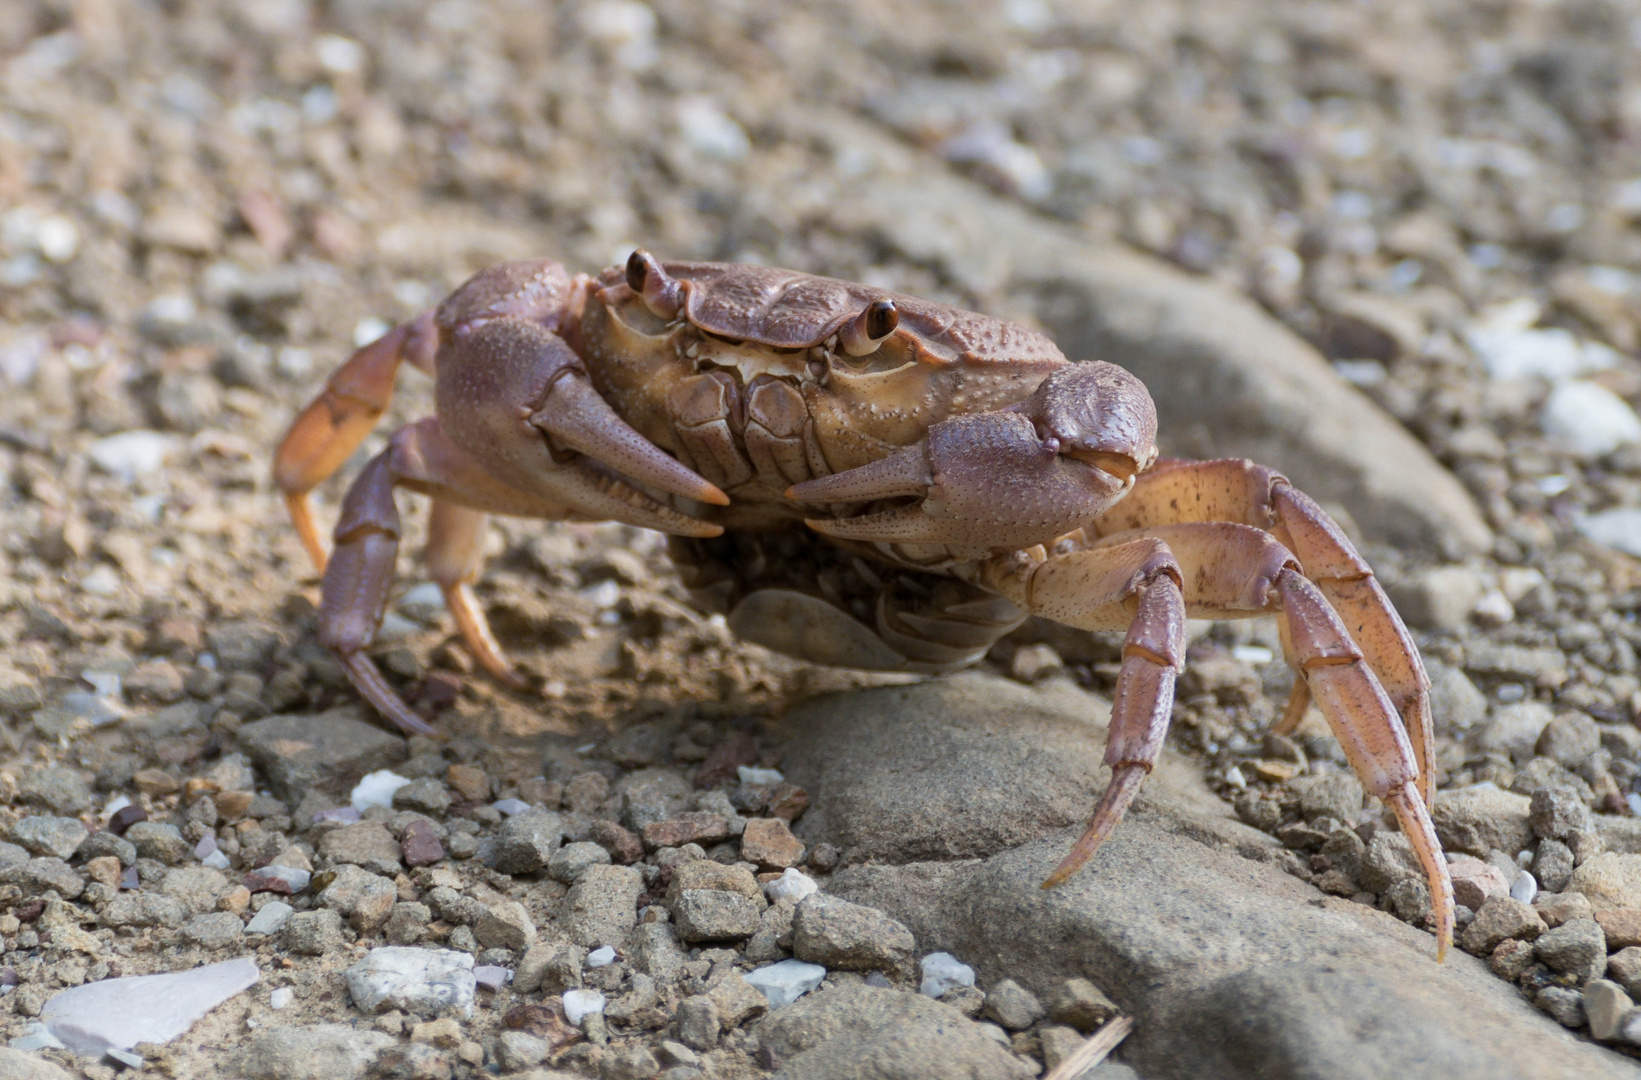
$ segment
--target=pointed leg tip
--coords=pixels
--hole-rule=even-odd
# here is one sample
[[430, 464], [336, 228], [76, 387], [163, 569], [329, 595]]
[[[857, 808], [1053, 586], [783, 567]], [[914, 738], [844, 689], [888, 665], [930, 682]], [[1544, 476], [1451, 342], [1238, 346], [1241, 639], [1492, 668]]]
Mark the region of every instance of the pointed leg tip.
[[1062, 866], [1055, 871], [1046, 879], [1042, 883], [1040, 888], [1044, 890], [1048, 890], [1056, 887], [1064, 883], [1069, 877], [1072, 871]]
[[728, 506], [732, 504], [728, 495], [715, 485], [708, 483], [703, 489], [697, 500], [711, 505], [722, 506]]

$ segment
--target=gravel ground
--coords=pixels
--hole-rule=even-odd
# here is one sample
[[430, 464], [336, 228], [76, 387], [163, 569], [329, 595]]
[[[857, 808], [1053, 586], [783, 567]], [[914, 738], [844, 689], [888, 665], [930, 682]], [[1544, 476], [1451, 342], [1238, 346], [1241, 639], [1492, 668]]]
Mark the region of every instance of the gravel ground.
[[[824, 881], [850, 852], [792, 837], [808, 795], [735, 767], [779, 767], [767, 723], [801, 695], [888, 681], [795, 664], [743, 644], [687, 605], [657, 536], [625, 527], [496, 525], [481, 597], [539, 695], [513, 695], [476, 675], [410, 558], [378, 659], [451, 740], [392, 740], [376, 731], [313, 632], [317, 585], [267, 477], [270, 452], [292, 416], [344, 354], [494, 260], [546, 253], [594, 270], [640, 243], [669, 257], [751, 260], [813, 270], [1017, 316], [1007, 297], [866, 242], [831, 215], [838, 184], [860, 168], [844, 133], [824, 139], [807, 117], [820, 105], [876, 124], [1084, 235], [1116, 237], [1246, 292], [1305, 337], [1456, 472], [1497, 532], [1491, 552], [1441, 567], [1385, 547], [1368, 552], [1417, 634], [1435, 677], [1444, 789], [1437, 817], [1461, 883], [1463, 942], [1562, 1024], [1622, 1045], [1627, 993], [1641, 995], [1638, 673], [1641, 480], [1641, 70], [1641, 8], [1598, 2], [1315, 4], [821, 2], [791, 8], [715, 3], [81, 2], [0, 5], [0, 330], [0, 679], [0, 931], [14, 1036], [65, 986], [254, 955], [263, 979], [155, 1057], [175, 1075], [295, 1076], [301, 1053], [359, 1056], [397, 1077], [539, 1066], [610, 1076], [767, 1076], [785, 1036], [748, 1027], [766, 1007], [739, 974], [790, 955], [828, 967], [827, 988], [915, 987], [921, 977], [906, 929], [867, 908], [833, 924], [765, 890], [790, 865]], [[1200, 627], [1171, 737], [1243, 819], [1281, 839], [1293, 874], [1421, 924], [1429, 901], [1344, 775], [1339, 745], [1314, 723], [1293, 739], [1263, 736], [1291, 684], [1265, 623]], [[515, 973], [462, 1023], [433, 1029], [399, 1006], [315, 1044], [279, 1045], [270, 1026], [358, 1022], [343, 974], [373, 946], [438, 944]], [[941, 999], [996, 1026], [976, 1044], [1031, 1074], [1108, 1014], [1074, 986], [1045, 1003], [1002, 981]], [[1082, 634], [1002, 642], [987, 667], [1024, 682], [1064, 677], [1109, 694], [1115, 647]], [[414, 781], [356, 822], [334, 813], [363, 773], [386, 766]], [[586, 953], [637, 921], [654, 951], [589, 968]], [[271, 864], [320, 874], [293, 898], [242, 876]], [[430, 410], [427, 380], [409, 375], [382, 431]], [[576, 1030], [555, 993], [581, 986], [611, 1002]], [[275, 934], [248, 933], [276, 900], [296, 912]], [[722, 872], [678, 888], [697, 854]], [[49, 1051], [90, 1078], [116, 1069]], [[148, 820], [109, 822], [121, 797]]]

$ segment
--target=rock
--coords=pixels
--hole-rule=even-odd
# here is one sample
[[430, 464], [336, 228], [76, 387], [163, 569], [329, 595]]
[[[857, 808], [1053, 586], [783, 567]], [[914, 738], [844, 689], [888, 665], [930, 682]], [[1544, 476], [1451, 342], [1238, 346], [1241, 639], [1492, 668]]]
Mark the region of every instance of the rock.
[[373, 930], [385, 922], [398, 898], [397, 888], [392, 880], [369, 872], [356, 865], [346, 863], [336, 868], [332, 882], [318, 895], [319, 903], [343, 916], [355, 930], [362, 932]]
[[676, 1013], [678, 1036], [686, 1045], [696, 1050], [706, 1051], [716, 1046], [720, 1033], [720, 1022], [715, 1005], [710, 997], [702, 994], [681, 999]]
[[727, 1030], [738, 1026], [748, 1019], [763, 1014], [768, 1008], [768, 1001], [759, 991], [751, 986], [740, 973], [732, 971], [720, 978], [716, 976], [706, 992], [713, 1002], [723, 1027]]
[[1505, 939], [1495, 947], [1488, 961], [1490, 970], [1501, 979], [1514, 982], [1533, 968], [1536, 963], [1536, 954], [1532, 943], [1518, 939]]
[[787, 823], [777, 818], [758, 818], [747, 821], [741, 840], [741, 857], [767, 870], [782, 870], [793, 867], [802, 860], [805, 849], [803, 843], [793, 835]]
[[695, 859], [675, 865], [666, 897], [670, 903], [687, 891], [700, 890], [724, 891], [738, 894], [755, 902], [762, 909], [762, 893], [755, 878], [747, 869], [741, 866], [721, 864], [710, 860]]
[[216, 909], [218, 898], [227, 890], [228, 881], [220, 871], [206, 867], [196, 866], [174, 868], [168, 871], [160, 885], [160, 891], [182, 904], [192, 914], [202, 914]]
[[747, 937], [758, 931], [761, 908], [757, 902], [737, 893], [712, 889], [689, 889], [681, 892], [669, 903], [679, 938], [687, 942], [726, 941]]
[[188, 916], [188, 911], [181, 903], [170, 897], [147, 892], [121, 892], [110, 900], [101, 913], [101, 922], [112, 927], [180, 927]]
[[471, 1017], [475, 996], [472, 955], [458, 951], [390, 946], [375, 948], [345, 973], [350, 996], [357, 1007], [369, 1015], [396, 1009], [415, 1016], [453, 1015], [465, 1018]]
[[1601, 926], [1609, 950], [1616, 950], [1641, 944], [1641, 909], [1612, 908], [1594, 914], [1595, 921]]
[[1601, 1041], [1615, 1040], [1621, 1031], [1626, 1015], [1634, 1006], [1630, 997], [1619, 983], [1604, 979], [1592, 979], [1583, 989], [1583, 1006], [1585, 1015], [1589, 1024], [1591, 1037]]
[[908, 962], [915, 947], [913, 936], [903, 925], [875, 908], [852, 903], [824, 893], [815, 893], [797, 904], [793, 920], [793, 953], [798, 958], [828, 967], [855, 970], [893, 970]]
[[1071, 978], [1060, 983], [1049, 997], [1048, 1006], [1050, 1016], [1058, 1023], [1067, 1025], [1085, 1034], [1089, 1034], [1119, 1012], [1118, 1007], [1086, 978]]
[[548, 1057], [549, 1047], [544, 1040], [520, 1031], [503, 1031], [497, 1036], [494, 1046], [495, 1060], [504, 1072], [514, 1072], [532, 1068], [542, 1063]]
[[41, 1007], [40, 1018], [59, 1041], [76, 1052], [98, 1058], [111, 1049], [128, 1050], [140, 1042], [166, 1044], [184, 1033], [213, 1008], [258, 982], [259, 972], [254, 961], [242, 958], [199, 968], [165, 974], [108, 979], [87, 983], [58, 993]]
[[371, 807], [391, 808], [394, 797], [398, 790], [412, 783], [411, 777], [402, 776], [390, 769], [382, 769], [367, 773], [349, 790], [348, 801], [353, 810], [361, 814]]
[[1529, 800], [1525, 797], [1488, 787], [1479, 785], [1462, 789], [1438, 791], [1430, 811], [1438, 836], [1446, 850], [1463, 852], [1484, 858], [1490, 850], [1517, 852], [1528, 846], [1532, 839], [1528, 823]]
[[508, 819], [497, 832], [493, 866], [502, 873], [515, 874], [535, 873], [545, 867], [563, 839], [563, 821], [557, 813], [541, 810], [531, 810]]
[[1542, 889], [1551, 892], [1560, 892], [1565, 890], [1570, 881], [1574, 866], [1574, 860], [1570, 849], [1562, 842], [1551, 840], [1544, 840], [1539, 843], [1533, 863], [1534, 874]]
[[660, 1072], [660, 1066], [649, 1048], [642, 1045], [630, 1045], [612, 1051], [602, 1061], [600, 1067], [601, 1080], [649, 1080]]
[[1641, 855], [1603, 852], [1585, 861], [1574, 869], [1568, 889], [1588, 896], [1595, 911], [1599, 912], [1613, 908], [1641, 908]]
[[1537, 740], [1554, 715], [1549, 706], [1534, 700], [1498, 707], [1487, 721], [1471, 730], [1470, 741], [1472, 749], [1479, 753], [1500, 752], [1519, 762], [1524, 762], [1533, 755]]
[[362, 821], [324, 832], [317, 845], [319, 858], [332, 865], [350, 864], [378, 875], [392, 876], [402, 871], [402, 847], [385, 825], [378, 821]]
[[1535, 747], [1537, 753], [1555, 760], [1569, 769], [1576, 768], [1600, 747], [1600, 731], [1593, 719], [1581, 712], [1567, 712], [1556, 716], [1541, 732]]
[[452, 797], [444, 784], [431, 777], [424, 777], [394, 789], [390, 804], [395, 808], [410, 810], [436, 817], [444, 815], [452, 804]]
[[1624, 399], [1600, 384], [1589, 380], [1575, 379], [1555, 384], [1545, 404], [1540, 420], [1543, 431], [1572, 452], [1587, 458], [1600, 457], [1627, 443], [1641, 441], [1641, 419]]
[[661, 848], [681, 846], [688, 843], [696, 843], [706, 846], [728, 839], [731, 835], [728, 819], [721, 815], [703, 811], [691, 811], [663, 820], [643, 825], [639, 831], [646, 849], [653, 851]]
[[0, 1046], [0, 1080], [73, 1080], [70, 1074], [51, 1062], [23, 1050]]
[[578, 842], [568, 844], [554, 851], [548, 860], [546, 868], [549, 876], [565, 884], [573, 884], [585, 870], [594, 865], [605, 865], [611, 862], [610, 854], [600, 845], [589, 842]]
[[1486, 697], [1461, 669], [1443, 664], [1427, 663], [1432, 684], [1430, 692], [1432, 713], [1438, 733], [1458, 737], [1485, 719], [1488, 705]]
[[965, 1080], [1026, 1080], [1035, 1073], [951, 1006], [917, 995], [856, 984], [840, 986], [809, 995], [790, 1006], [771, 1013], [753, 1029], [761, 1044], [771, 1048], [778, 1064], [775, 1076], [781, 1080], [834, 1076], [851, 1080], [918, 1080], [929, 1075], [928, 1062], [940, 1061], [940, 1075]]
[[311, 882], [312, 874], [306, 869], [273, 864], [247, 873], [242, 880], [244, 885], [253, 892], [272, 892], [293, 895], [304, 891]]
[[214, 912], [194, 916], [183, 925], [182, 932], [186, 939], [208, 950], [222, 949], [240, 942], [244, 933], [244, 925], [238, 916], [229, 912]]
[[1606, 973], [1607, 977], [1617, 982], [1629, 993], [1634, 996], [1641, 994], [1641, 947], [1632, 946], [1621, 949], [1608, 957], [1607, 969]]
[[1592, 919], [1572, 919], [1558, 927], [1546, 931], [1535, 940], [1535, 952], [1539, 959], [1554, 972], [1573, 976], [1581, 982], [1598, 977], [1605, 971], [1607, 955], [1606, 941], [1600, 926]]
[[349, 707], [320, 714], [275, 716], [242, 725], [236, 735], [241, 747], [264, 772], [278, 797], [294, 807], [309, 790], [316, 790], [340, 801], [365, 774], [402, 762], [407, 756], [405, 740], [359, 718], [357, 708]]
[[263, 906], [245, 927], [245, 932], [269, 935], [277, 933], [294, 914], [294, 909], [289, 905], [281, 901], [271, 901]]
[[583, 873], [564, 900], [561, 923], [574, 942], [588, 947], [621, 942], [636, 924], [637, 902], [644, 889], [642, 875], [630, 866], [591, 866]]
[[[1086, 234], [1066, 232], [1026, 208], [919, 161], [899, 174], [883, 168], [865, 175], [833, 208], [836, 225], [984, 294], [1005, 293], [1028, 308], [1069, 357], [1102, 359], [1121, 365], [1149, 384], [1156, 399], [1164, 451], [1195, 457], [1244, 456], [1271, 465], [1317, 499], [1344, 504], [1369, 538], [1389, 545], [1454, 556], [1487, 549], [1492, 536], [1469, 494], [1406, 430], [1344, 382], [1315, 351], [1236, 290], [1112, 244], [1091, 243]], [[882, 136], [852, 125], [845, 140], [864, 149]], [[898, 147], [884, 149], [881, 160], [904, 155]]]
[[1459, 943], [1465, 950], [1477, 955], [1488, 955], [1502, 941], [1510, 938], [1535, 939], [1546, 930], [1543, 920], [1533, 908], [1507, 895], [1489, 897], [1477, 912], [1472, 922], [1463, 932]]
[[764, 995], [771, 1009], [779, 1009], [791, 1004], [803, 995], [819, 987], [827, 973], [825, 967], [796, 960], [786, 960], [756, 968], [744, 976], [745, 981]]
[[1539, 991], [1534, 1001], [1538, 1008], [1550, 1016], [1566, 1028], [1576, 1029], [1585, 1025], [1585, 1019], [1582, 1004], [1582, 996], [1578, 991], [1559, 986], [1549, 986]]
[[779, 878], [769, 882], [764, 886], [764, 890], [771, 902], [789, 900], [795, 904], [818, 890], [818, 885], [814, 880], [795, 868], [787, 868]]
[[573, 989], [565, 992], [562, 996], [562, 1003], [567, 1021], [574, 1026], [580, 1026], [587, 1017], [604, 1011], [606, 1001], [603, 994], [596, 990], [586, 989]]
[[91, 790], [85, 779], [77, 771], [59, 766], [24, 769], [18, 777], [17, 797], [21, 802], [44, 807], [59, 815], [75, 815], [90, 809], [93, 800]]
[[1359, 860], [1356, 877], [1363, 888], [1373, 892], [1386, 893], [1397, 883], [1408, 880], [1423, 880], [1423, 872], [1411, 847], [1404, 835], [1381, 830], [1373, 835]]
[[1036, 997], [1012, 980], [1004, 979], [995, 984], [986, 996], [983, 1014], [1009, 1031], [1021, 1031], [1027, 1029], [1047, 1014]]
[[[818, 698], [793, 708], [778, 729], [788, 736], [784, 772], [805, 786], [814, 802], [796, 831], [809, 844], [830, 843], [850, 853], [852, 859], [898, 863], [984, 856], [1086, 820], [1109, 773], [1101, 760], [1109, 705], [1061, 680], [1028, 687], [973, 672], [947, 678]], [[1138, 798], [1143, 806], [1153, 790], [1169, 785], [1179, 768], [1168, 750]]]
[[481, 769], [469, 765], [451, 764], [446, 771], [446, 781], [465, 802], [479, 803], [489, 799], [492, 793], [492, 786], [488, 774]]
[[417, 902], [399, 902], [394, 904], [382, 929], [383, 937], [392, 945], [411, 945], [419, 943], [425, 935], [428, 923], [432, 921], [432, 912], [428, 906]]
[[1390, 586], [1386, 590], [1397, 611], [1408, 625], [1418, 629], [1434, 631], [1453, 631], [1465, 625], [1471, 612], [1484, 593], [1486, 586], [1476, 571], [1466, 566], [1443, 566], [1417, 573]]
[[1362, 809], [1363, 791], [1361, 783], [1351, 772], [1337, 772], [1315, 777], [1297, 777], [1287, 785], [1298, 798], [1300, 814], [1307, 821], [1330, 817], [1349, 826], [1356, 822]]
[[1577, 893], [1566, 893], [1557, 895], [1545, 894], [1534, 900], [1534, 906], [1549, 927], [1559, 926], [1573, 919], [1588, 919], [1593, 917], [1594, 913], [1587, 896]]
[[441, 861], [447, 856], [433, 823], [418, 819], [407, 824], [400, 836], [401, 852], [405, 865], [413, 868], [432, 865]]
[[[1487, 898], [1494, 895], [1510, 895], [1511, 890], [1502, 872], [1496, 867], [1473, 857], [1460, 855], [1450, 859], [1449, 872], [1453, 885], [1455, 901], [1474, 911], [1480, 909]], [[1530, 898], [1522, 902], [1530, 903]]]
[[490, 904], [483, 915], [473, 926], [473, 932], [480, 945], [490, 948], [503, 948], [518, 952], [524, 951], [536, 940], [537, 928], [523, 904], [515, 901], [503, 901]]
[[256, 1037], [245, 1050], [234, 1057], [230, 1065], [234, 1075], [250, 1080], [292, 1080], [298, 1076], [306, 1080], [361, 1080], [379, 1055], [397, 1043], [393, 1037], [378, 1031], [356, 1029], [344, 1024], [322, 1024], [309, 1026], [270, 1028]]
[[920, 962], [921, 973], [920, 992], [926, 996], [938, 999], [954, 987], [975, 985], [975, 973], [973, 968], [960, 962], [948, 952], [934, 952], [923, 957]]
[[1563, 840], [1572, 833], [1592, 831], [1593, 823], [1589, 808], [1575, 792], [1565, 787], [1541, 787], [1532, 791], [1530, 798], [1529, 825], [1535, 837], [1551, 840]]
[[135, 823], [126, 831], [123, 838], [135, 847], [139, 857], [150, 858], [169, 865], [176, 865], [191, 857], [193, 845], [186, 840], [176, 826], [149, 821]]
[[288, 951], [303, 955], [322, 956], [332, 953], [343, 945], [342, 924], [341, 916], [335, 910], [324, 909], [294, 913], [286, 920], [281, 931], [281, 944]]
[[689, 957], [680, 945], [674, 928], [666, 922], [652, 922], [638, 925], [628, 937], [629, 958], [636, 969], [649, 975], [658, 982], [669, 983], [676, 981]]
[[36, 815], [22, 818], [12, 827], [12, 839], [35, 855], [52, 856], [66, 860], [72, 857], [83, 841], [90, 835], [79, 819], [49, 815]]
[[604, 848], [616, 864], [629, 865], [642, 859], [645, 853], [643, 842], [638, 836], [614, 822], [597, 819], [591, 823], [588, 832], [589, 840]]

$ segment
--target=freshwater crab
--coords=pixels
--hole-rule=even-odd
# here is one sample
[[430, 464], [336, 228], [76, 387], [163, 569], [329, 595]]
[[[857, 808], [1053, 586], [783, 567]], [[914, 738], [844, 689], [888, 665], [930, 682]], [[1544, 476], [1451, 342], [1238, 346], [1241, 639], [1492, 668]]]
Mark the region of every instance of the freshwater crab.
[[[942, 673], [972, 664], [1031, 613], [1087, 630], [1126, 631], [1105, 757], [1114, 774], [1085, 831], [1045, 887], [1082, 867], [1116, 825], [1161, 751], [1184, 653], [1185, 618], [1278, 615], [1285, 655], [1300, 673], [1279, 730], [1292, 730], [1314, 697], [1366, 788], [1392, 807], [1429, 879], [1440, 959], [1450, 943], [1454, 916], [1451, 882], [1428, 812], [1434, 770], [1428, 680], [1415, 645], [1365, 562], [1325, 511], [1276, 472], [1245, 460], [1157, 460], [1154, 403], [1138, 379], [1108, 362], [1070, 363], [1045, 336], [1005, 321], [864, 285], [753, 265], [662, 262], [640, 249], [621, 267], [574, 277], [552, 259], [502, 263], [473, 276], [440, 305], [356, 351], [294, 422], [278, 451], [275, 475], [306, 549], [323, 574], [320, 634], [362, 694], [387, 718], [409, 733], [433, 730], [399, 698], [367, 654], [393, 581], [401, 525], [393, 492], [403, 486], [432, 497], [426, 558], [471, 653], [497, 679], [521, 687], [472, 594], [488, 515], [619, 521], [672, 534], [670, 552], [694, 597], [744, 638], [812, 662], [869, 669]], [[403, 361], [436, 378], [436, 415], [401, 427], [348, 488], [328, 561], [311, 512], [308, 493], [344, 463], [384, 413]]]

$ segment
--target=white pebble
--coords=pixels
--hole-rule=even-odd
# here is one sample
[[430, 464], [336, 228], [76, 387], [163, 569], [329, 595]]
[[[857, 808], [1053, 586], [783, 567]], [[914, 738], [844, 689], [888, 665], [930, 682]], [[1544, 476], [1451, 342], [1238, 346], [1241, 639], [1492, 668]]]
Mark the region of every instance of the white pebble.
[[366, 317], [359, 320], [354, 327], [352, 335], [352, 342], [356, 348], [363, 347], [380, 338], [392, 329], [392, 324], [378, 317]]
[[119, 572], [108, 563], [98, 563], [79, 581], [80, 589], [87, 594], [106, 597], [117, 594], [121, 586], [121, 578]]
[[505, 816], [510, 817], [523, 813], [531, 809], [531, 805], [518, 798], [508, 798], [496, 801], [492, 804], [493, 808]]
[[274, 1010], [281, 1010], [289, 1006], [294, 998], [294, 990], [289, 987], [282, 987], [271, 991], [269, 998], [269, 1007]]
[[1508, 624], [1515, 619], [1515, 610], [1509, 599], [1502, 590], [1494, 589], [1486, 592], [1477, 602], [1472, 610], [1472, 615], [1484, 625], [1499, 626]]
[[973, 968], [959, 961], [948, 952], [934, 952], [921, 959], [922, 980], [919, 991], [925, 996], [939, 998], [952, 989], [961, 986], [975, 986], [975, 973]]
[[134, 430], [111, 435], [93, 442], [88, 450], [93, 463], [104, 472], [128, 482], [160, 470], [175, 449], [176, 439], [152, 430]]
[[1552, 391], [1541, 416], [1541, 426], [1544, 432], [1578, 454], [1588, 457], [1600, 457], [1625, 444], [1641, 441], [1641, 420], [1627, 402], [1599, 383], [1574, 379], [1561, 384]]
[[585, 967], [590, 968], [597, 968], [609, 965], [616, 960], [616, 950], [611, 946], [605, 945], [588, 953], [585, 960]]
[[210, 853], [201, 859], [202, 865], [217, 870], [227, 870], [232, 866], [231, 862], [223, 852], [213, 849]]
[[1542, 378], [1555, 383], [1612, 365], [1614, 358], [1610, 350], [1592, 343], [1582, 343], [1568, 330], [1561, 328], [1535, 329], [1532, 325], [1542, 312], [1535, 301], [1525, 299], [1489, 309], [1465, 337], [1493, 379]]
[[386, 769], [366, 774], [350, 792], [350, 802], [354, 809], [362, 811], [371, 806], [391, 808], [393, 795], [399, 788], [411, 782], [410, 778], [401, 776]]
[[1232, 765], [1226, 772], [1225, 777], [1226, 782], [1239, 790], [1245, 790], [1247, 786], [1247, 781], [1239, 766]]
[[100, 818], [105, 825], [115, 812], [133, 804], [125, 794], [116, 794], [106, 803], [100, 814]]
[[454, 950], [388, 946], [375, 948], [345, 973], [349, 994], [355, 1005], [369, 1015], [393, 1009], [423, 1015], [433, 1013], [455, 1013], [466, 1019], [472, 1015], [476, 989], [473, 958], [470, 954]]
[[423, 582], [407, 590], [400, 598], [396, 606], [408, 616], [424, 620], [447, 610], [446, 602], [442, 590], [435, 582]]
[[1533, 901], [1538, 891], [1538, 886], [1536, 880], [1532, 874], [1524, 870], [1517, 875], [1510, 888], [1510, 894], [1513, 899], [1529, 904]]
[[35, 242], [41, 254], [54, 263], [68, 262], [77, 253], [80, 241], [79, 229], [71, 219], [58, 215], [54, 215], [41, 220], [36, 228]]
[[1641, 794], [1632, 792], [1625, 795], [1627, 804], [1634, 816], [1641, 817]]
[[795, 868], [787, 868], [779, 878], [769, 882], [764, 887], [766, 894], [773, 903], [782, 900], [789, 900], [796, 903], [819, 890], [819, 886], [814, 880]]
[[771, 1009], [779, 1009], [794, 1002], [804, 994], [817, 988], [825, 978], [828, 970], [823, 966], [794, 959], [790, 959], [755, 969], [744, 976], [746, 982], [761, 992], [769, 1002]]
[[562, 997], [562, 1001], [567, 1021], [578, 1028], [587, 1016], [604, 1011], [606, 999], [600, 991], [589, 989], [574, 989], [565, 992]]
[[1577, 529], [1588, 539], [1637, 557], [1641, 557], [1641, 508], [1620, 507], [1579, 518], [1576, 522]]
[[686, 144], [693, 150], [706, 157], [729, 161], [744, 159], [750, 149], [750, 141], [740, 125], [709, 99], [702, 97], [688, 97], [679, 101], [675, 111], [679, 130]]
[[1261, 665], [1270, 663], [1274, 657], [1273, 650], [1265, 646], [1253, 645], [1236, 645], [1231, 650], [1233, 658], [1241, 662], [1254, 665]]
[[318, 37], [315, 41], [315, 52], [320, 63], [327, 71], [337, 74], [350, 74], [359, 71], [363, 65], [365, 57], [365, 49], [357, 41], [338, 35], [326, 34]]
[[784, 782], [784, 776], [779, 770], [759, 768], [746, 766], [738, 766], [737, 772], [740, 782], [744, 784], [765, 785], [775, 785]]
[[246, 926], [246, 933], [271, 935], [278, 931], [290, 918], [294, 913], [294, 908], [285, 902], [275, 900], [264, 905]]
[[386, 642], [404, 639], [419, 634], [425, 629], [423, 625], [391, 610], [384, 613], [375, 637], [376, 642]]

